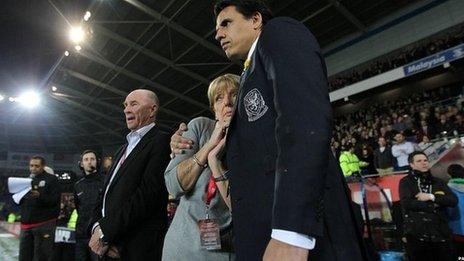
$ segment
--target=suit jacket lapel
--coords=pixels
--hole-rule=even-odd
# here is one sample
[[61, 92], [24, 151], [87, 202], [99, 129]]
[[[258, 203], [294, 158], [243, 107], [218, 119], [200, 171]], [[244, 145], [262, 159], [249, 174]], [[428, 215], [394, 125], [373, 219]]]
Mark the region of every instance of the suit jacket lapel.
[[115, 155], [115, 160], [112, 164], [105, 178], [105, 187], [104, 185], [105, 189], [108, 185], [112, 175], [116, 167], [119, 163], [120, 160], [128, 145], [127, 143], [122, 146], [121, 146]]
[[118, 171], [114, 174], [115, 176], [113, 180], [110, 185], [110, 187], [108, 190], [108, 194], [109, 194], [111, 190], [120, 178], [121, 176], [125, 171], [137, 157], [137, 156], [153, 138], [157, 132], [158, 130], [156, 126], [154, 126], [139, 142], [135, 147], [130, 153], [129, 155], [126, 155], [126, 158], [123, 163], [120, 167]]
[[[258, 49], [255, 49], [251, 59], [252, 59], [251, 66], [243, 72], [240, 78], [239, 87], [237, 98], [236, 102], [234, 106], [234, 112], [233, 117], [232, 117], [230, 126], [232, 126], [236, 119], [238, 112], [239, 114], [239, 109], [241, 105], [243, 98], [244, 89], [245, 83], [247, 79], [255, 67], [256, 54], [258, 51]], [[226, 135], [228, 136], [230, 132], [230, 127]]]

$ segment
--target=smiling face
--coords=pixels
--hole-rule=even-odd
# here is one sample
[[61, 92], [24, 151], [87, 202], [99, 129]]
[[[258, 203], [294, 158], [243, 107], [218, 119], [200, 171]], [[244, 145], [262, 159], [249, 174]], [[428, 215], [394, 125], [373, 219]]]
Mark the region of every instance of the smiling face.
[[126, 120], [126, 124], [129, 129], [133, 131], [137, 130], [153, 122], [156, 116], [158, 109], [158, 104], [156, 96], [154, 93], [148, 90], [135, 90], [128, 95], [125, 100], [124, 105], [124, 112]]
[[228, 6], [219, 13], [216, 20], [216, 40], [220, 42], [222, 48], [229, 59], [233, 61], [241, 60], [245, 60], [250, 49], [253, 43], [260, 34], [262, 26], [262, 18], [260, 13], [256, 12], [251, 18], [247, 18], [237, 11], [236, 6]]

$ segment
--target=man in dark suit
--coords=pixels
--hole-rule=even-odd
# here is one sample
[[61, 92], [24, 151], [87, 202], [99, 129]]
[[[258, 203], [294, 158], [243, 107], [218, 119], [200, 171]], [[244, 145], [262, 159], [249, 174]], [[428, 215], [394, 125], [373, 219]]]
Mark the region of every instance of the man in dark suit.
[[155, 124], [155, 120], [159, 107], [159, 102], [156, 94], [148, 90], [135, 90], [128, 95], [124, 103], [124, 111], [127, 126], [131, 131], [127, 136], [127, 143], [119, 149], [107, 176], [99, 205], [93, 219], [92, 234], [89, 245], [96, 254], [124, 260], [160, 260], [164, 237], [167, 227], [167, 214], [166, 210], [168, 195], [164, 181], [164, 171], [169, 161], [169, 136], [161, 131]]
[[259, 1], [221, 0], [215, 5], [216, 23], [216, 37], [228, 58], [234, 61], [245, 61], [235, 113], [228, 129], [226, 151], [230, 181], [234, 224], [236, 257], [240, 260], [307, 260], [309, 255], [311, 260], [361, 260], [366, 258], [360, 233], [357, 228], [350, 202], [349, 192], [337, 162], [329, 151], [332, 126], [332, 115], [328, 92], [325, 63], [316, 39], [303, 24], [290, 18], [272, 18], [271, 12]]

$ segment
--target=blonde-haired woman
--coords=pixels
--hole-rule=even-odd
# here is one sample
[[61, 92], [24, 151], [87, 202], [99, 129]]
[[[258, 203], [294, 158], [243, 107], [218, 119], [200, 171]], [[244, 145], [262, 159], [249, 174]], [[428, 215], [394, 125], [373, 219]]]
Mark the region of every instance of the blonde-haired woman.
[[[181, 200], [171, 225], [166, 235], [163, 250], [163, 260], [234, 260], [232, 241], [231, 215], [229, 210], [230, 202], [227, 190], [228, 186], [228, 180], [224, 174], [225, 170], [218, 157], [225, 143], [225, 133], [232, 117], [239, 84], [239, 76], [231, 74], [227, 74], [218, 77], [211, 82], [207, 94], [211, 108], [214, 113], [215, 120], [204, 117], [194, 118], [188, 125], [188, 129], [182, 136], [193, 141], [190, 147], [172, 159], [165, 173], [166, 186], [170, 194]], [[210, 232], [216, 226], [219, 233], [216, 244], [214, 238], [200, 240], [203, 229], [208, 228]]]

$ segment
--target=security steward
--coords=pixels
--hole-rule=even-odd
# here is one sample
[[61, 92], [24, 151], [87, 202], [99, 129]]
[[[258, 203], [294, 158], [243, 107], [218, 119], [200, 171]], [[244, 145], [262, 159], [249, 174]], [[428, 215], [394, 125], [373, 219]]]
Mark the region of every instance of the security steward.
[[93, 253], [88, 246], [90, 235], [88, 235], [87, 230], [93, 212], [97, 204], [98, 199], [104, 184], [104, 175], [100, 173], [100, 160], [98, 157], [96, 152], [92, 150], [86, 150], [81, 155], [81, 159], [79, 163], [80, 168], [84, 173], [84, 177], [77, 181], [74, 187], [74, 200], [78, 216], [76, 226], [76, 242], [75, 261], [94, 261], [98, 260], [98, 256]]
[[57, 177], [44, 171], [46, 163], [44, 158], [40, 156], [33, 156], [30, 161], [29, 167], [32, 179], [31, 184], [31, 190], [20, 200], [21, 216], [21, 225], [20, 240], [19, 261], [46, 260], [51, 259], [54, 242], [54, 234], [56, 225], [56, 221], [58, 217], [60, 208], [60, 191]]
[[349, 144], [345, 145], [345, 149], [341, 154], [339, 158], [340, 166], [345, 177], [349, 177], [355, 175], [359, 175], [361, 171], [361, 167], [364, 167], [368, 165], [368, 163], [359, 160], [359, 159], [354, 152], [355, 148], [351, 143], [347, 143]]

